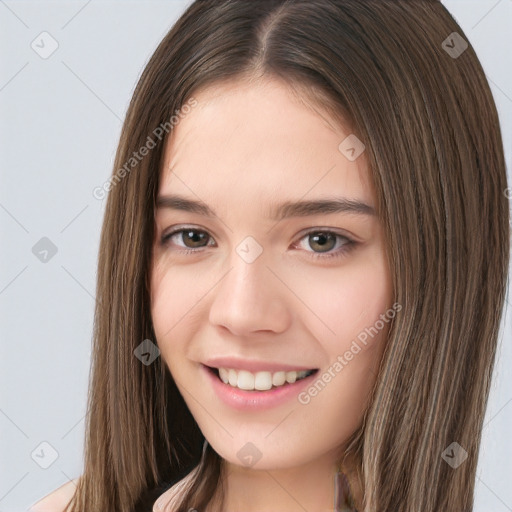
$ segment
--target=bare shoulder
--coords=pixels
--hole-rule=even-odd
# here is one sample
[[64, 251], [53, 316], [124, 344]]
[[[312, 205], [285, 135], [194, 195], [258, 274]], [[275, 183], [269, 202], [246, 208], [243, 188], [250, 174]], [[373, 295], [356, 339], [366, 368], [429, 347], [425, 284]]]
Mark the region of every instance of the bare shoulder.
[[[174, 512], [174, 508], [183, 496], [197, 472], [197, 466], [189, 474], [166, 491], [156, 500], [153, 508], [153, 512]], [[39, 512], [38, 510], [33, 512]]]
[[29, 510], [29, 512], [63, 512], [66, 507], [74, 495], [79, 480], [78, 478], [68, 482], [55, 490], [34, 504]]

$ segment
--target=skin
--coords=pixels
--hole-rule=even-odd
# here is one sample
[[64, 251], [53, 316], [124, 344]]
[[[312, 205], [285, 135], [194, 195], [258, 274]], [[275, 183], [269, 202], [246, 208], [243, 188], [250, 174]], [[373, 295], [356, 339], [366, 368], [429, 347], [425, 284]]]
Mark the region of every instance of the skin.
[[[190, 410], [209, 443], [223, 459], [227, 481], [224, 511], [292, 512], [302, 508], [311, 512], [332, 510], [336, 463], [349, 437], [360, 425], [385, 344], [389, 323], [367, 342], [346, 366], [306, 405], [295, 399], [269, 410], [239, 412], [221, 402], [200, 370], [200, 363], [211, 357], [233, 355], [247, 359], [278, 361], [318, 369], [321, 376], [360, 334], [392, 306], [392, 289], [381, 224], [378, 217], [344, 212], [287, 218], [278, 222], [268, 217], [271, 206], [282, 201], [345, 197], [376, 207], [364, 153], [352, 162], [337, 147], [352, 132], [275, 78], [213, 85], [193, 96], [199, 103], [175, 127], [167, 143], [162, 170], [159, 195], [177, 194], [206, 203], [217, 215], [213, 217], [164, 207], [155, 211], [156, 232], [151, 271], [151, 312], [159, 350]], [[337, 254], [347, 242], [346, 236], [357, 243], [342, 256], [322, 259], [322, 247], [304, 231], [333, 231], [341, 236], [324, 242], [328, 254]], [[235, 250], [246, 236], [254, 237], [264, 252], [249, 264]], [[236, 453], [249, 441], [263, 454], [253, 467], [243, 466]], [[160, 237], [183, 225], [207, 232], [202, 243], [179, 232], [162, 246]], [[359, 508], [363, 496], [351, 474], [351, 485]], [[189, 255], [179, 251], [194, 249]]]
[[78, 478], [68, 482], [40, 500], [29, 509], [29, 512], [59, 512], [64, 511], [74, 494], [79, 480]]

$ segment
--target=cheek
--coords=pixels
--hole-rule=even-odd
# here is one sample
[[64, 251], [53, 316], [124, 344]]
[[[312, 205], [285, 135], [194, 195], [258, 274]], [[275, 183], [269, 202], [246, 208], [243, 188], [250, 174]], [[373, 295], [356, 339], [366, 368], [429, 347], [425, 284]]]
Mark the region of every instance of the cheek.
[[322, 373], [318, 375], [319, 382], [304, 393], [302, 403], [317, 401], [317, 406], [330, 412], [330, 424], [349, 423], [354, 429], [359, 424], [372, 388], [376, 379], [390, 324], [395, 312], [391, 309], [392, 289], [387, 267], [381, 253], [369, 253], [367, 259], [341, 269], [337, 278], [323, 278], [313, 279], [308, 282], [308, 303], [329, 329], [313, 319], [310, 328], [317, 338], [322, 340], [322, 344], [329, 361]]
[[185, 327], [189, 328], [194, 322], [200, 309], [200, 302], [207, 286], [197, 274], [177, 270], [173, 271], [163, 265], [153, 270], [151, 278], [151, 315], [155, 333], [159, 347], [163, 355], [175, 350], [179, 350], [179, 340], [183, 337], [179, 335]]
[[343, 353], [349, 349], [353, 340], [359, 340], [363, 351], [376, 352], [380, 351], [375, 347], [386, 334], [390, 318], [383, 322], [382, 317], [390, 307], [392, 302], [392, 289], [387, 266], [381, 252], [377, 251], [368, 251], [365, 257], [329, 272], [321, 268], [309, 273], [307, 279], [296, 277], [298, 284], [297, 294], [304, 299], [311, 311], [309, 326], [317, 339], [325, 341], [324, 346], [331, 358]]

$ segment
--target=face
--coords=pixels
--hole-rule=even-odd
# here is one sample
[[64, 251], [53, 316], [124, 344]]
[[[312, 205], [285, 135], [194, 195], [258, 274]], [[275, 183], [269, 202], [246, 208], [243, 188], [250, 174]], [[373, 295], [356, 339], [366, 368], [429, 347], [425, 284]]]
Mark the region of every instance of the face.
[[[159, 350], [184, 399], [210, 445], [229, 463], [264, 469], [291, 468], [340, 449], [361, 423], [368, 395], [374, 383], [391, 317], [392, 289], [379, 218], [370, 211], [376, 207], [364, 152], [358, 157], [345, 140], [351, 133], [282, 83], [270, 80], [256, 84], [237, 83], [213, 86], [194, 96], [198, 103], [176, 125], [167, 144], [161, 176], [151, 274], [151, 313]], [[317, 370], [304, 378], [293, 370]], [[226, 385], [217, 373], [230, 380]]]

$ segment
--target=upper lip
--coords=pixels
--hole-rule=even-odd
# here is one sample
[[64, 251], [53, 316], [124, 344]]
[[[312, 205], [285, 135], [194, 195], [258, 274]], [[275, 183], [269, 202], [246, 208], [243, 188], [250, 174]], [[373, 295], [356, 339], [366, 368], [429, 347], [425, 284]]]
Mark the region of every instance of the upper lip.
[[317, 369], [311, 366], [293, 365], [285, 363], [255, 360], [243, 359], [235, 357], [214, 357], [202, 363], [205, 365], [214, 368], [222, 368], [240, 370], [244, 370], [252, 372], [265, 371], [275, 372], [280, 371], [296, 371]]

